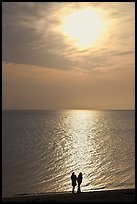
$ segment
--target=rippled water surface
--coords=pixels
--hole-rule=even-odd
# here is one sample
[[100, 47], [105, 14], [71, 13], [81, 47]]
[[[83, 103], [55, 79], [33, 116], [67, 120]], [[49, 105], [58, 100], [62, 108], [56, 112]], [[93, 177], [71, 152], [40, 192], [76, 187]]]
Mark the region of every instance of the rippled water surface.
[[71, 191], [71, 184], [70, 177], [73, 170], [77, 175], [81, 171], [83, 174], [83, 181], [81, 187], [82, 191], [89, 191], [99, 189], [135, 188], [135, 122], [134, 111], [96, 111], [66, 110], [64, 111], [3, 111], [2, 120], [2, 192], [3, 196], [8, 196], [25, 193], [34, 193], [57, 192]]

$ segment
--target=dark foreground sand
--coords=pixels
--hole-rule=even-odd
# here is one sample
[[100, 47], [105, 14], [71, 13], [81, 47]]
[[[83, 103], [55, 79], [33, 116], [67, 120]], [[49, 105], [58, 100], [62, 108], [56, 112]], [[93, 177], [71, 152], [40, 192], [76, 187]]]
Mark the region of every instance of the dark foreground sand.
[[126, 189], [124, 190], [114, 190], [102, 191], [86, 192], [82, 192], [79, 194], [77, 193], [73, 194], [69, 192], [70, 193], [61, 193], [47, 194], [29, 195], [19, 195], [15, 197], [8, 198], [4, 198], [3, 197], [2, 202], [135, 202], [135, 189]]

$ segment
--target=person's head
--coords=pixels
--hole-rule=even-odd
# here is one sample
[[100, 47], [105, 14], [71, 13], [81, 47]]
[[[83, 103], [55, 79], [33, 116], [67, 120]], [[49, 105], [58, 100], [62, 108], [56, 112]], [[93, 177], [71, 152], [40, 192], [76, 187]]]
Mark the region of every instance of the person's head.
[[76, 174], [74, 173], [73, 171], [72, 175]]

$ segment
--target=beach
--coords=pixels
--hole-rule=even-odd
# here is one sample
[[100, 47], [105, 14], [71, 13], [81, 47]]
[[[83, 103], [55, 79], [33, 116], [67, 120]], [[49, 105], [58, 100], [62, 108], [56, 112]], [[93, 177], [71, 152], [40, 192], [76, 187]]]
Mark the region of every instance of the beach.
[[135, 189], [124, 189], [120, 190], [108, 190], [100, 191], [86, 192], [76, 193], [72, 194], [71, 192], [59, 193], [55, 193], [43, 194], [45, 193], [39, 194], [32, 194], [30, 195], [26, 194], [22, 194], [7, 198], [3, 198], [2, 201], [3, 202], [135, 202]]

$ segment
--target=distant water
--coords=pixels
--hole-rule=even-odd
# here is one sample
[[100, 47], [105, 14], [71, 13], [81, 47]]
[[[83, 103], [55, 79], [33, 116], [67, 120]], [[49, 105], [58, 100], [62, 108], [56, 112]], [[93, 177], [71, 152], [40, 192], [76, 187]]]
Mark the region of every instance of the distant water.
[[72, 191], [70, 177], [72, 172], [75, 171], [77, 175], [81, 171], [83, 174], [83, 181], [81, 187], [82, 191], [90, 191], [100, 189], [112, 189], [135, 188], [135, 111], [90, 111], [66, 110], [64, 111], [3, 111], [2, 120], [2, 195], [5, 197], [11, 196], [16, 194], [35, 193], [60, 192]]

